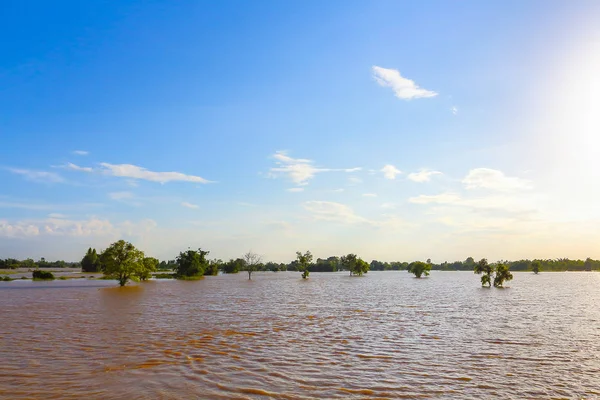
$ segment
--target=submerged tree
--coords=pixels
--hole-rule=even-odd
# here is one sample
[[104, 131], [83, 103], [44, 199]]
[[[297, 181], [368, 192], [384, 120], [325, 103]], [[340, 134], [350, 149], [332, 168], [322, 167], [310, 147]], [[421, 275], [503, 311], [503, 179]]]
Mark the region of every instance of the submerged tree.
[[203, 276], [208, 265], [208, 261], [206, 260], [206, 256], [210, 252], [199, 249], [197, 251], [191, 249], [184, 252], [180, 252], [179, 256], [176, 259], [175, 276], [180, 279], [193, 278], [198, 278]]
[[416, 278], [421, 278], [422, 275], [428, 276], [431, 269], [431, 263], [425, 263], [420, 261], [416, 261], [409, 264], [408, 268], [408, 272], [414, 274]]
[[243, 256], [244, 264], [243, 269], [248, 272], [249, 280], [251, 280], [251, 276], [252, 272], [259, 270], [260, 266], [262, 262], [262, 257], [259, 255], [250, 251]]
[[132, 244], [123, 240], [114, 243], [102, 252], [99, 257], [102, 265], [105, 276], [118, 280], [120, 286], [124, 286], [130, 280], [138, 281], [140, 277], [146, 274], [144, 262], [144, 253], [138, 249]]
[[541, 264], [538, 260], [534, 260], [531, 264], [531, 269], [534, 274], [538, 274], [540, 272], [541, 268]]
[[306, 251], [303, 255], [300, 251], [297, 251], [296, 254], [298, 263], [297, 264], [298, 271], [302, 272], [302, 276], [303, 280], [308, 278], [310, 273], [309, 268], [312, 262], [313, 258], [313, 256], [310, 251]]
[[101, 268], [98, 255], [97, 254], [96, 249], [93, 249], [90, 247], [85, 255], [82, 260], [81, 263], [82, 272], [100, 272]]
[[502, 288], [505, 281], [508, 281], [513, 279], [513, 275], [510, 273], [509, 268], [506, 264], [502, 263], [498, 263], [496, 266], [495, 271], [496, 272], [493, 284], [494, 284], [494, 287]]
[[238, 273], [239, 271], [244, 269], [245, 263], [244, 259], [240, 258], [236, 258], [238, 259], [231, 259], [226, 263], [223, 264], [222, 267], [223, 272], [227, 274], [234, 273]]
[[204, 275], [218, 275], [218, 271], [223, 268], [223, 261], [220, 259], [214, 259], [209, 261], [204, 273]]
[[494, 271], [493, 266], [488, 263], [487, 259], [483, 258], [475, 265], [474, 269], [474, 273], [479, 274], [483, 274], [481, 280], [482, 286], [486, 286], [491, 287], [492, 280], [491, 280], [493, 272]]
[[347, 255], [340, 258], [340, 263], [344, 269], [349, 270], [351, 276], [354, 275], [361, 276], [369, 271], [369, 264], [365, 261], [357, 257], [357, 255], [352, 253]]
[[151, 257], [145, 257], [143, 260], [144, 268], [141, 272], [139, 276], [139, 277], [141, 281], [145, 281], [151, 278], [152, 276], [152, 272], [156, 272], [159, 264], [159, 260], [155, 258]]

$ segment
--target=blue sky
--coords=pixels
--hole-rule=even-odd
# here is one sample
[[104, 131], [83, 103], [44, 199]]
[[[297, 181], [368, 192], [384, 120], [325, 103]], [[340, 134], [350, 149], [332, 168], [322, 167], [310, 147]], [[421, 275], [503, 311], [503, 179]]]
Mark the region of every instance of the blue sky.
[[600, 110], [600, 3], [592, 1], [448, 1], [161, 2], [157, 1], [83, 2], [7, 1], [0, 5], [1, 25], [0, 67], [0, 257], [79, 259], [89, 245], [101, 249], [123, 237], [150, 255], [169, 259], [188, 247], [209, 249], [212, 256], [228, 260], [251, 249], [274, 261], [292, 260], [296, 250], [310, 249], [318, 257], [355, 252], [367, 259], [452, 261], [470, 256], [509, 259], [525, 257], [600, 257], [599, 152]]

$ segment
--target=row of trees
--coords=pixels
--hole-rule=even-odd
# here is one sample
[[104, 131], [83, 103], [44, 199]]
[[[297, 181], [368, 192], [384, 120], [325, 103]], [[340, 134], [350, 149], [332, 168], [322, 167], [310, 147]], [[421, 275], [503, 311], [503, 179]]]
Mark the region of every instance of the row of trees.
[[41, 258], [38, 262], [30, 258], [23, 260], [19, 260], [12, 258], [8, 258], [6, 259], [0, 259], [0, 269], [13, 269], [24, 268], [28, 269], [47, 268], [78, 268], [82, 265], [78, 262], [66, 262], [61, 260], [57, 261], [46, 261], [45, 258]]
[[[513, 271], [532, 271], [536, 268], [540, 271], [585, 271], [600, 270], [600, 261], [589, 258], [582, 260], [574, 260], [566, 258], [543, 259], [508, 261], [499, 261], [505, 264]], [[0, 269], [11, 269], [24, 268], [28, 269], [47, 268], [81, 268], [85, 272], [101, 272], [97, 261], [98, 253], [94, 256], [90, 253], [96, 253], [95, 249], [90, 248], [86, 258], [80, 262], [52, 261], [47, 261], [43, 258], [37, 261], [31, 259], [19, 260], [12, 258], [0, 259]], [[257, 270], [264, 271], [298, 271], [305, 268], [309, 272], [335, 272], [343, 268], [340, 257], [333, 256], [326, 258], [318, 258], [313, 262], [312, 258], [307, 267], [299, 267], [298, 257], [289, 263], [258, 262]], [[470, 256], [464, 261], [445, 262], [437, 264], [427, 259], [427, 263], [431, 265], [431, 270], [462, 271], [472, 271], [477, 262]], [[369, 264], [369, 270], [375, 271], [392, 270], [409, 270], [410, 263], [397, 261], [393, 262], [387, 262], [372, 260]], [[245, 261], [243, 257], [225, 262], [218, 260], [212, 260], [213, 263], [217, 263], [224, 272], [242, 271], [241, 261]], [[161, 261], [158, 266], [158, 270], [175, 270], [178, 261], [174, 260]]]
[[[510, 270], [517, 271], [533, 271], [537, 268], [540, 271], [585, 271], [600, 270], [600, 260], [595, 260], [588, 257], [586, 260], [574, 260], [566, 258], [550, 259], [538, 259], [530, 260], [528, 259], [513, 261], [500, 260], [499, 262], [506, 265]], [[432, 264], [432, 269], [437, 270], [464, 271], [472, 271], [477, 263], [472, 257], [468, 257], [465, 261], [446, 262], [439, 264]]]

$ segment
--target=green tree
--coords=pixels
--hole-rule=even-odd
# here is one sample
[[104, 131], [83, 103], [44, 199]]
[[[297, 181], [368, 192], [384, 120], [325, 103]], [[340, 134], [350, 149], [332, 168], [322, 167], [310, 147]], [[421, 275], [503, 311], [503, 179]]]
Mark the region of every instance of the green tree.
[[111, 245], [101, 253], [99, 257], [103, 268], [104, 276], [118, 280], [120, 286], [124, 286], [129, 280], [137, 281], [145, 274], [144, 253], [138, 249], [132, 244], [123, 240], [119, 240]]
[[200, 249], [196, 250], [191, 250], [191, 249], [184, 252], [180, 252], [179, 256], [176, 259], [175, 272], [175, 276], [180, 279], [193, 278], [198, 278], [203, 276], [208, 266], [208, 262], [206, 257], [209, 253], [208, 251], [204, 251]]
[[245, 263], [244, 259], [240, 258], [236, 259], [231, 259], [226, 263], [223, 264], [223, 272], [227, 274], [234, 273], [238, 273], [239, 271], [244, 269]]
[[534, 260], [531, 264], [531, 270], [535, 273], [533, 274], [537, 274], [540, 272], [541, 268], [541, 264], [538, 260]]
[[486, 286], [491, 287], [492, 280], [491, 280], [494, 270], [493, 266], [488, 263], [487, 259], [483, 258], [475, 265], [474, 269], [474, 273], [479, 274], [483, 274], [481, 280], [482, 286]]
[[34, 280], [54, 280], [55, 278], [53, 274], [49, 271], [44, 271], [37, 269], [35, 269], [32, 274], [33, 281]]
[[249, 250], [243, 257], [244, 262], [243, 269], [248, 272], [249, 280], [251, 280], [251, 274], [255, 271], [259, 270], [261, 266], [262, 260], [261, 256]]
[[91, 273], [96, 272], [100, 272], [100, 265], [99, 258], [95, 249], [89, 248], [87, 252], [81, 261], [82, 272], [89, 272]]
[[219, 259], [214, 259], [209, 261], [208, 265], [205, 270], [204, 275], [218, 275], [218, 270], [222, 269], [223, 263], [223, 261]]
[[353, 275], [362, 276], [363, 274], [368, 272], [369, 268], [369, 264], [363, 260], [357, 257], [357, 255], [351, 253], [347, 255], [340, 258], [340, 263], [344, 269], [347, 269], [350, 273], [351, 277]]
[[428, 276], [431, 269], [431, 263], [425, 263], [420, 261], [416, 261], [409, 264], [408, 268], [408, 272], [414, 274], [416, 278], [421, 278], [422, 275]]
[[306, 251], [303, 255], [300, 251], [297, 251], [296, 253], [298, 264], [298, 271], [302, 272], [302, 278], [306, 280], [309, 276], [309, 272], [310, 274], [309, 268], [312, 262], [313, 258], [313, 256], [310, 251]]
[[494, 284], [494, 287], [502, 288], [505, 281], [508, 281], [513, 279], [513, 275], [510, 273], [509, 268], [506, 264], [502, 263], [498, 263], [495, 268], [495, 276], [493, 284]]
[[144, 268], [139, 275], [139, 279], [142, 281], [146, 281], [152, 277], [152, 272], [156, 272], [158, 268], [159, 262], [159, 260], [155, 258], [151, 257], [144, 257], [143, 262]]

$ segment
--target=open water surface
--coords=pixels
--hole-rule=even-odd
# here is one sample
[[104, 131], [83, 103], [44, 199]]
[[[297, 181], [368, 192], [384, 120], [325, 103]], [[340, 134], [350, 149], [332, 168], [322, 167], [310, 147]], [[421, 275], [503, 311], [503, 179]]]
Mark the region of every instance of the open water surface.
[[427, 279], [414, 279], [405, 271], [370, 272], [364, 277], [350, 277], [345, 273], [314, 273], [304, 282], [298, 273], [256, 273], [250, 282], [245, 273], [208, 277], [201, 281], [158, 281], [117, 289], [114, 281], [75, 280], [46, 282], [17, 281], [0, 283], [0, 399], [178, 399], [182, 398], [231, 399], [277, 398], [288, 399], [331, 398], [514, 398], [600, 398], [600, 273], [517, 273], [507, 289], [482, 289], [477, 275], [467, 272], [435, 272]]

